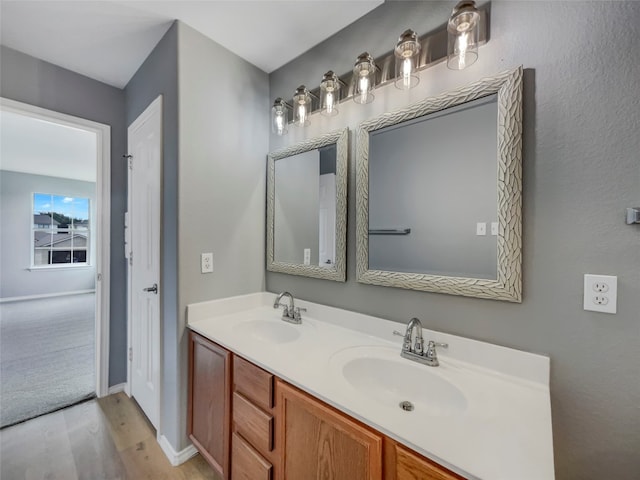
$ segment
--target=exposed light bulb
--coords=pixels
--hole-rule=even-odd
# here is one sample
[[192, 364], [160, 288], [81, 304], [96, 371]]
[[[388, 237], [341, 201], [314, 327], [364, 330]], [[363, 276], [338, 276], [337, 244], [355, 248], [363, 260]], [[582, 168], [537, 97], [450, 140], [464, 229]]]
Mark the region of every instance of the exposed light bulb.
[[320, 113], [325, 116], [334, 116], [339, 113], [338, 108], [340, 97], [340, 81], [338, 76], [331, 70], [324, 74], [323, 78], [320, 84]]
[[304, 125], [306, 121], [306, 117], [307, 113], [305, 104], [299, 104], [298, 107], [298, 115], [299, 123], [300, 125]]
[[474, 1], [468, 0], [461, 0], [454, 8], [447, 24], [447, 64], [448, 68], [455, 70], [461, 70], [466, 68], [473, 64], [478, 58], [479, 35], [481, 19], [480, 13], [476, 7]]
[[284, 119], [282, 113], [278, 113], [275, 119], [277, 134], [281, 136], [284, 131]]
[[361, 103], [366, 103], [368, 94], [369, 94], [369, 80], [368, 75], [364, 75], [359, 78], [359, 87], [361, 98]]
[[409, 88], [411, 84], [411, 83], [412, 62], [410, 57], [403, 59], [402, 70], [403, 85], [405, 88]]
[[326, 96], [326, 110], [327, 114], [331, 114], [333, 113], [334, 105], [334, 96], [332, 91], [327, 91]]
[[395, 87], [402, 89], [407, 90], [416, 86], [420, 82], [416, 72], [419, 64], [419, 54], [421, 50], [421, 46], [418, 40], [417, 34], [412, 30], [408, 28], [400, 37], [394, 51], [395, 57]]
[[466, 56], [468, 45], [468, 33], [463, 31], [458, 37], [457, 41], [458, 61], [458, 69], [464, 69], [466, 66]]
[[288, 114], [287, 105], [279, 96], [275, 101], [272, 108], [272, 132], [280, 136], [285, 135], [288, 131]]
[[374, 99], [374, 95], [372, 91], [375, 86], [375, 80], [376, 68], [373, 57], [368, 53], [364, 51], [358, 58], [354, 65], [353, 73], [354, 77], [353, 92], [353, 102], [360, 104], [366, 104], [372, 102]]

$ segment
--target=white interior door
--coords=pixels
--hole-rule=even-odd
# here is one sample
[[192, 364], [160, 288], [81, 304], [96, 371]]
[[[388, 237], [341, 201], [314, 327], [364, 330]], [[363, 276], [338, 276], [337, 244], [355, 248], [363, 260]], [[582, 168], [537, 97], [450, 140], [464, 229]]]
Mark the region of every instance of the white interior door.
[[158, 97], [132, 124], [128, 130], [129, 172], [128, 238], [130, 247], [129, 255], [129, 390], [153, 425], [158, 428], [159, 413], [160, 345], [160, 277], [160, 182], [162, 153], [161, 124], [162, 98]]
[[335, 262], [335, 233], [336, 211], [336, 188], [335, 173], [326, 174], [320, 175], [319, 202], [319, 266], [331, 267]]

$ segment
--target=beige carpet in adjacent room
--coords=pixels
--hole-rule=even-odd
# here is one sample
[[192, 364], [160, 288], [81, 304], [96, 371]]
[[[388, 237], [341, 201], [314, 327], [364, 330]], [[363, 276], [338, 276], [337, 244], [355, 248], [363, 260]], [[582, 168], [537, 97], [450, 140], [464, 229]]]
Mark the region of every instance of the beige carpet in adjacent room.
[[95, 395], [95, 342], [94, 338], [95, 320], [95, 294], [85, 294], [6, 303], [0, 304], [0, 427], [11, 425], [78, 402]]

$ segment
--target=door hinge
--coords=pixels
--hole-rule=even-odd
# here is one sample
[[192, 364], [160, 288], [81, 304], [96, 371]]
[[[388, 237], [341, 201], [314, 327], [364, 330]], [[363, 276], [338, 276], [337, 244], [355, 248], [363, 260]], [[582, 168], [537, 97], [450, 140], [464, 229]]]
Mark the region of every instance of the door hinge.
[[132, 160], [133, 156], [129, 154], [125, 154], [121, 156], [127, 159], [128, 164], [128, 168], [131, 169], [132, 169]]
[[132, 361], [132, 347], [129, 347], [128, 353], [128, 357], [130, 362]]
[[131, 251], [129, 254], [129, 265], [132, 266], [133, 266], [133, 262], [132, 253]]

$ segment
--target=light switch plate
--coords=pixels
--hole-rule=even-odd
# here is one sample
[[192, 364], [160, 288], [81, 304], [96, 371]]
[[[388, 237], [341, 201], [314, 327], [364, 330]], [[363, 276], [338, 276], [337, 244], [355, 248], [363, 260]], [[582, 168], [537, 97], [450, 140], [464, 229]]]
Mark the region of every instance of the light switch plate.
[[305, 248], [303, 252], [303, 259], [304, 265], [310, 265], [310, 258], [311, 252], [310, 248]]
[[605, 313], [616, 314], [617, 310], [617, 276], [586, 274], [584, 276], [584, 293], [583, 306], [584, 310], [600, 312]]
[[486, 222], [478, 222], [477, 225], [476, 231], [476, 235], [481, 236], [486, 236]]

